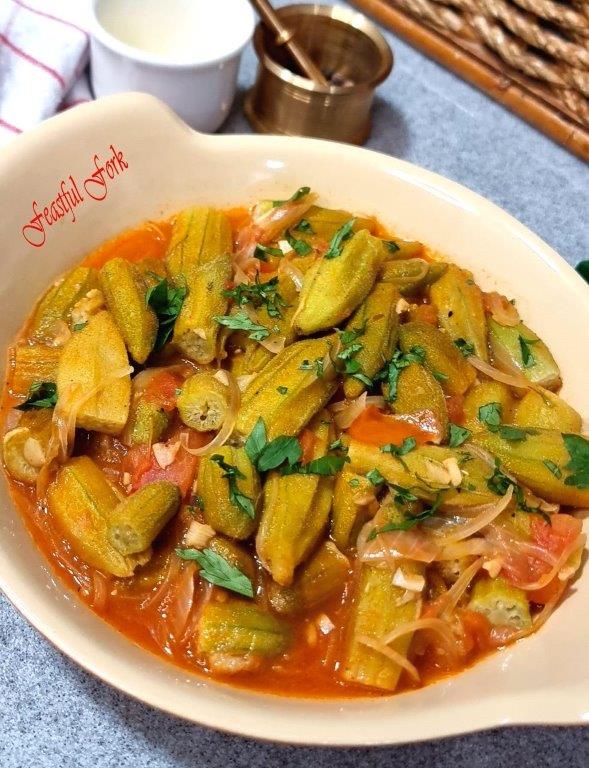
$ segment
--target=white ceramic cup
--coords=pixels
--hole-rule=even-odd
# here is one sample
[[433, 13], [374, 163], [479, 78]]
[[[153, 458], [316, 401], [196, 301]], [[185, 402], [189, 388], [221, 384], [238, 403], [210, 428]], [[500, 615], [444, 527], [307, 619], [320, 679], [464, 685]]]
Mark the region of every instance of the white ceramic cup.
[[[212, 132], [218, 129], [228, 115], [235, 96], [237, 74], [242, 52], [252, 35], [255, 21], [253, 11], [247, 0], [217, 0], [213, 3], [191, 0], [192, 5], [187, 9], [185, 0], [91, 0], [91, 80], [95, 96], [99, 97], [127, 91], [142, 91], [158, 97], [165, 102], [191, 126], [205, 132]], [[194, 51], [188, 47], [191, 33], [188, 22], [202, 25], [195, 33]], [[166, 49], [166, 38], [170, 47]]]

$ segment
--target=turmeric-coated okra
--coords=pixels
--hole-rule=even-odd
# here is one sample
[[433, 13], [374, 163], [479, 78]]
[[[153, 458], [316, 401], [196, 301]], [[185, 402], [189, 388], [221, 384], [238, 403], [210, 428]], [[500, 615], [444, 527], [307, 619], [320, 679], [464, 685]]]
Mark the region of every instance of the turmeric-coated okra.
[[186, 426], [201, 432], [211, 431], [220, 429], [226, 417], [230, 398], [229, 386], [216, 379], [212, 371], [203, 369], [189, 376], [183, 384], [177, 398], [177, 407], [181, 419]]
[[498, 368], [513, 373], [520, 374], [533, 383], [549, 389], [557, 389], [561, 382], [561, 375], [559, 367], [547, 346], [535, 333], [521, 322], [514, 326], [505, 326], [500, 324], [492, 318], [488, 320], [490, 345], [495, 364]]
[[380, 280], [387, 283], [392, 283], [403, 296], [412, 296], [422, 291], [428, 286], [437, 281], [446, 271], [447, 265], [440, 263], [430, 263], [420, 258], [405, 259], [385, 261], [381, 271]]
[[62, 348], [43, 344], [17, 344], [14, 348], [11, 364], [9, 368], [9, 379], [11, 392], [15, 395], [24, 395], [28, 394], [32, 384], [36, 382], [55, 382], [58, 364]]
[[183, 278], [189, 286], [196, 277], [199, 268], [210, 262], [230, 254], [232, 249], [230, 222], [224, 213], [213, 208], [193, 206], [182, 211], [175, 218], [166, 258], [168, 270], [173, 279]]
[[412, 363], [400, 371], [397, 382], [397, 393], [393, 405], [396, 414], [408, 414], [426, 410], [430, 410], [437, 419], [442, 436], [446, 436], [448, 425], [448, 414], [443, 389], [434, 375], [424, 366], [418, 363]]
[[365, 496], [373, 491], [374, 487], [368, 479], [362, 474], [358, 474], [346, 466], [336, 475], [334, 486], [332, 502], [330, 536], [340, 549], [345, 550], [354, 544], [361, 525], [366, 521], [368, 514], [366, 505], [357, 503], [357, 499], [362, 501]]
[[522, 427], [536, 427], [570, 433], [580, 433], [582, 429], [582, 417], [576, 410], [556, 394], [545, 389], [543, 392], [529, 391], [516, 403], [513, 409], [513, 417], [509, 423]]
[[97, 271], [87, 267], [79, 266], [69, 271], [66, 275], [50, 288], [37, 305], [28, 326], [28, 333], [31, 339], [42, 342], [52, 343], [55, 337], [57, 322], [62, 321], [69, 325], [71, 311], [75, 304], [90, 291], [98, 287], [99, 283]]

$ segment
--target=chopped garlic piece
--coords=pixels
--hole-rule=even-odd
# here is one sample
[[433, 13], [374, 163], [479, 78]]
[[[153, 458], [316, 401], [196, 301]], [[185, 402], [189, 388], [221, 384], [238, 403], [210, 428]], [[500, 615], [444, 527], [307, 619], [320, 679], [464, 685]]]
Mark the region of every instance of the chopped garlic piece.
[[462, 480], [462, 474], [457, 461], [456, 457], [450, 457], [442, 461], [443, 465], [448, 472], [450, 478], [450, 482], [452, 486], [457, 487], [461, 484]]
[[122, 476], [122, 479], [123, 485], [127, 486], [131, 484], [132, 478], [131, 474], [128, 472], [124, 472]]
[[152, 448], [154, 456], [160, 468], [164, 469], [171, 465], [174, 461], [180, 447], [181, 443], [178, 441], [169, 446], [167, 443], [157, 443], [153, 444]]
[[94, 314], [103, 307], [105, 302], [102, 292], [98, 289], [94, 288], [87, 292], [85, 296], [78, 300], [72, 309], [71, 314], [71, 320], [73, 325], [82, 324], [88, 322], [89, 317]]
[[50, 332], [51, 338], [48, 344], [53, 347], [61, 347], [69, 340], [72, 334], [67, 324], [62, 320], [57, 320], [52, 326]]
[[28, 464], [36, 468], [40, 468], [45, 464], [46, 458], [45, 453], [41, 444], [40, 441], [32, 437], [28, 437], [23, 446], [23, 455]]
[[252, 380], [255, 378], [255, 374], [247, 374], [236, 377], [237, 384], [240, 391], [244, 391]]
[[496, 578], [499, 574], [502, 568], [503, 564], [503, 559], [497, 556], [496, 558], [489, 560], [484, 563], [482, 567], [486, 570], [491, 578]]
[[400, 298], [397, 302], [396, 307], [396, 313], [398, 314], [402, 314], [410, 309], [411, 305], [404, 298]]
[[425, 579], [422, 575], [416, 574], [407, 574], [399, 567], [394, 574], [392, 582], [397, 587], [416, 592], [421, 592], [425, 587]]
[[335, 628], [334, 624], [328, 616], [324, 613], [317, 615], [316, 624], [320, 632], [324, 635], [331, 633]]
[[283, 240], [278, 241], [278, 246], [282, 252], [286, 255], [294, 250], [288, 242], [289, 241]]
[[216, 532], [212, 527], [207, 524], [201, 523], [195, 520], [191, 522], [184, 538], [184, 542], [188, 547], [192, 547], [196, 549], [201, 549], [207, 546], [210, 541], [214, 536]]
[[314, 623], [308, 622], [305, 628], [305, 636], [307, 643], [311, 646], [315, 646], [317, 643], [318, 637], [317, 633], [317, 629]]
[[229, 381], [227, 372], [223, 369], [219, 369], [212, 377], [227, 387], [229, 385]]
[[424, 460], [426, 479], [433, 484], [443, 486], [449, 486], [451, 483], [451, 476], [449, 470], [441, 464], [429, 458], [425, 458]]

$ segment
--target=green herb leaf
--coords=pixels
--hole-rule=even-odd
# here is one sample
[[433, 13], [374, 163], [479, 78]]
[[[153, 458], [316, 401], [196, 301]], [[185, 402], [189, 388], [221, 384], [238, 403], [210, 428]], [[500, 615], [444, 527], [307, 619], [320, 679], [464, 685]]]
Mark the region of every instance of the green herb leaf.
[[310, 187], [304, 186], [296, 190], [296, 192], [289, 198], [285, 200], [276, 200], [272, 201], [272, 207], [278, 207], [284, 205], [288, 203], [296, 202], [304, 197], [310, 193]]
[[384, 243], [387, 247], [390, 252], [394, 253], [400, 250], [400, 246], [394, 241], [390, 240], [389, 241], [385, 240]]
[[375, 381], [385, 381], [388, 385], [389, 389], [387, 399], [389, 402], [393, 402], [397, 396], [398, 377], [401, 370], [413, 363], [424, 364], [426, 356], [425, 348], [419, 346], [413, 346], [408, 353], [404, 353], [400, 350], [396, 350], [391, 359], [379, 373], [375, 377]]
[[448, 441], [449, 447], [453, 448], [458, 447], [468, 440], [472, 433], [467, 429], [453, 423], [449, 423], [448, 430]]
[[418, 500], [418, 497], [414, 494], [408, 489], [402, 486], [395, 484], [389, 484], [390, 488], [395, 491], [393, 499], [398, 505], [404, 506], [410, 503]]
[[280, 394], [284, 395], [288, 393], [288, 387], [284, 386], [279, 386], [278, 385], [277, 390]]
[[297, 474], [308, 475], [313, 474], [325, 476], [332, 476], [341, 470], [345, 463], [349, 462], [348, 456], [327, 455], [313, 460], [305, 464], [296, 463], [290, 466], [284, 466], [281, 470], [282, 475], [293, 474]]
[[77, 332], [83, 330], [88, 324], [87, 320], [84, 322], [75, 323], [72, 327], [72, 331]]
[[490, 431], [495, 432], [497, 431], [501, 423], [501, 417], [502, 407], [500, 403], [496, 402], [491, 402], [479, 407], [478, 414], [478, 419], [488, 427]]
[[533, 434], [535, 430], [519, 428], [519, 427], [508, 425], [501, 425], [497, 431], [500, 437], [508, 441], [519, 442], [527, 439], [528, 434]]
[[416, 441], [414, 437], [405, 437], [400, 445], [398, 445], [391, 443], [380, 446], [380, 451], [384, 453], [389, 453], [395, 456], [403, 456], [416, 448]]
[[314, 370], [317, 378], [321, 378], [324, 373], [324, 357], [319, 357], [314, 360], [315, 361], [303, 360], [299, 367], [299, 370]]
[[246, 440], [244, 446], [247, 455], [253, 465], [257, 464], [258, 459], [267, 443], [267, 433], [265, 424], [263, 418], [259, 417], [250, 434]]
[[343, 442], [341, 438], [338, 438], [338, 439], [329, 444], [328, 449], [330, 451], [337, 450], [341, 450], [345, 452], [349, 449], [345, 446], [344, 446]]
[[348, 240], [352, 236], [355, 219], [351, 219], [335, 232], [330, 242], [328, 250], [323, 258], [330, 259], [338, 257], [341, 253], [344, 242]]
[[449, 379], [448, 375], [438, 371], [433, 371], [432, 374], [436, 380], [443, 383], [447, 381]]
[[589, 441], [580, 435], [570, 434], [563, 434], [563, 440], [570, 457], [570, 461], [564, 467], [572, 472], [565, 480], [565, 484], [574, 486], [578, 488], [589, 488]]
[[455, 345], [460, 351], [465, 358], [475, 355], [475, 350], [474, 346], [471, 342], [467, 342], [464, 338], [459, 338], [454, 340]]
[[538, 339], [526, 339], [521, 335], [519, 335], [519, 342], [521, 353], [523, 366], [526, 368], [531, 368], [537, 363], [530, 347], [538, 342]]
[[348, 485], [352, 488], [357, 488], [360, 486], [360, 482], [359, 478], [355, 477], [354, 478], [350, 478], [348, 481]]
[[305, 241], [300, 239], [295, 238], [288, 230], [285, 233], [285, 237], [288, 243], [299, 256], [305, 256], [309, 254], [313, 250], [311, 245]]
[[369, 535], [367, 540], [373, 540], [379, 534], [395, 531], [404, 531], [409, 530], [426, 520], [434, 516], [441, 504], [443, 496], [442, 492], [438, 492], [434, 501], [430, 507], [426, 508], [416, 515], [407, 517], [404, 521], [398, 522], [392, 522], [385, 525], [380, 528], [373, 529]]
[[305, 232], [311, 234], [315, 234], [311, 224], [307, 219], [304, 218], [293, 228], [298, 231]]
[[213, 319], [218, 323], [233, 330], [242, 330], [247, 332], [250, 339], [257, 341], [265, 340], [270, 335], [270, 331], [266, 326], [253, 322], [243, 311], [239, 311], [234, 314], [221, 316], [214, 316]]
[[290, 468], [299, 461], [302, 455], [302, 450], [299, 442], [296, 437], [280, 436], [265, 445], [257, 459], [257, 469], [262, 472], [274, 469], [286, 463]]
[[187, 288], [181, 275], [178, 283], [173, 283], [166, 278], [161, 278], [158, 283], [148, 289], [146, 295], [146, 305], [152, 308], [158, 318], [158, 331], [153, 351], [160, 351], [171, 338], [176, 320], [180, 313], [187, 294]]
[[373, 485], [377, 486], [385, 483], [386, 481], [385, 479], [378, 469], [375, 468], [366, 473], [366, 477]]
[[27, 400], [15, 407], [17, 410], [26, 411], [36, 409], [45, 409], [55, 407], [58, 398], [57, 391], [57, 385], [53, 382], [42, 382], [38, 381], [31, 384], [29, 391]]
[[180, 559], [196, 561], [200, 567], [199, 575], [212, 584], [227, 589], [243, 596], [252, 598], [254, 594], [252, 582], [246, 575], [212, 550], [207, 548], [201, 551], [194, 549], [184, 549], [178, 548], [174, 551]]
[[256, 309], [264, 305], [269, 316], [274, 318], [278, 318], [282, 317], [281, 307], [285, 307], [286, 303], [279, 292], [279, 287], [278, 278], [275, 277], [265, 282], [261, 282], [259, 278], [259, 273], [256, 273], [254, 283], [241, 283], [237, 285], [232, 289], [225, 290], [222, 292], [224, 296], [233, 300], [237, 306], [241, 307], [249, 303]]
[[546, 459], [542, 462], [550, 472], [558, 479], [562, 479], [562, 472], [558, 465], [550, 460]]
[[267, 246], [260, 244], [256, 244], [254, 251], [254, 257], [259, 259], [264, 262], [268, 260], [267, 257], [269, 256], [282, 257], [284, 256], [283, 252], [280, 248]]
[[204, 502], [201, 496], [197, 494], [197, 495], [192, 496], [191, 501], [191, 506], [192, 506], [199, 509], [199, 510], [204, 511]]
[[236, 467], [225, 462], [222, 454], [214, 454], [209, 458], [214, 462], [222, 469], [224, 473], [222, 477], [228, 480], [229, 490], [229, 499], [235, 506], [243, 511], [251, 519], [255, 519], [255, 510], [253, 500], [241, 492], [237, 485], [237, 479], [245, 479], [245, 475]]

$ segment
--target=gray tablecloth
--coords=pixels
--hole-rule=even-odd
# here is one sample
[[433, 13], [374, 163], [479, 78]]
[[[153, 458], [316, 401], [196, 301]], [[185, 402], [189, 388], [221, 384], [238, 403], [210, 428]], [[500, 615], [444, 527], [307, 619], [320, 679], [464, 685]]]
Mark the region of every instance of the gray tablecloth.
[[[506, 729], [399, 748], [342, 751], [270, 746], [194, 727], [148, 708], [98, 682], [60, 654], [39, 635], [0, 597], [0, 767], [5, 768], [190, 768], [197, 766], [214, 768], [290, 766], [341, 766], [402, 768], [528, 768], [586, 768], [589, 764], [589, 730], [553, 728]], [[498, 203], [538, 233], [572, 264], [589, 257], [589, 175], [587, 166], [475, 90], [390, 35], [396, 59], [392, 75], [379, 91], [370, 146], [413, 162], [458, 181]], [[224, 129], [235, 134], [250, 130], [241, 112], [241, 97]], [[247, 51], [239, 80], [243, 90], [252, 83], [255, 65], [252, 50]]]

